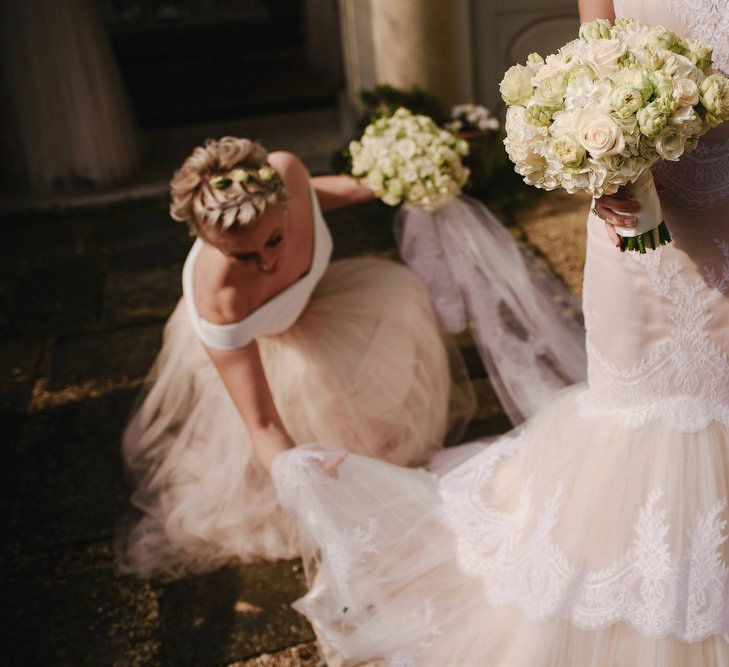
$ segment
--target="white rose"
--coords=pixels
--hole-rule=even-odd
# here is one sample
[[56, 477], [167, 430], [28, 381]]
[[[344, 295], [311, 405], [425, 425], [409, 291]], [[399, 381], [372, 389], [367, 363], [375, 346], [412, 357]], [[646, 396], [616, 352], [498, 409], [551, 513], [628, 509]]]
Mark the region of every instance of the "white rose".
[[531, 53], [527, 58], [526, 67], [533, 76], [537, 74], [540, 69], [544, 66], [545, 62], [543, 57], [537, 53]]
[[403, 181], [408, 184], [417, 182], [418, 176], [417, 171], [410, 166], [406, 166], [401, 170], [400, 175]]
[[589, 43], [589, 50], [587, 54], [587, 62], [595, 71], [600, 76], [606, 76], [615, 72], [618, 70], [618, 61], [625, 51], [625, 49], [620, 41], [615, 39], [597, 39]]
[[507, 138], [503, 141], [509, 158], [515, 163], [515, 169], [520, 175], [525, 176], [532, 174], [541, 174], [546, 168], [546, 159], [539, 153], [544, 140], [542, 136], [536, 132], [530, 132], [528, 128], [523, 131], [507, 132]]
[[673, 96], [680, 107], [697, 105], [699, 101], [699, 91], [697, 83], [693, 80], [688, 78], [680, 78], [673, 80]]
[[622, 131], [615, 121], [606, 113], [598, 109], [587, 108], [575, 113], [575, 128], [580, 141], [584, 148], [595, 158], [599, 158], [619, 154], [625, 147], [625, 141]]
[[655, 149], [663, 160], [677, 161], [684, 152], [684, 146], [685, 140], [683, 136], [675, 126], [667, 126], [657, 137]]
[[693, 80], [697, 83], [701, 82], [705, 76], [702, 71], [698, 69], [690, 59], [677, 53], [666, 50], [659, 50], [658, 55], [663, 61], [662, 71], [673, 78], [688, 78]]
[[554, 77], [545, 79], [540, 82], [534, 94], [533, 101], [535, 104], [542, 105], [551, 109], [558, 109], [562, 107], [564, 102], [564, 95], [567, 84], [566, 76], [562, 75], [558, 75]]
[[417, 201], [421, 199], [427, 195], [426, 191], [423, 185], [419, 182], [413, 184], [409, 190], [408, 197], [409, 201]]
[[703, 121], [692, 106], [679, 107], [669, 116], [668, 123], [679, 128], [684, 136], [696, 136], [702, 133], [703, 125]]
[[392, 178], [387, 183], [387, 189], [392, 195], [397, 197], [401, 197], [404, 191], [404, 185], [402, 181], [398, 178]]
[[584, 170], [574, 171], [568, 171], [561, 172], [561, 187], [571, 194], [577, 191], [588, 191], [590, 187], [591, 177], [589, 168]]
[[525, 121], [525, 109], [521, 107], [510, 107], [507, 112], [505, 126], [507, 137], [504, 142], [507, 152], [516, 166], [516, 171], [522, 175], [545, 170], [545, 159], [540, 153], [545, 146], [548, 133], [547, 128], [533, 126]]
[[512, 137], [526, 133], [530, 133], [532, 126], [528, 125], [525, 120], [525, 107], [513, 106], [507, 110], [505, 122], [505, 129], [507, 136]]
[[521, 65], [515, 65], [507, 70], [500, 84], [500, 91], [504, 102], [508, 105], [521, 105], [527, 102], [532, 95], [533, 91], [530, 72], [526, 68]]
[[585, 150], [580, 141], [574, 135], [565, 133], [555, 138], [552, 143], [552, 149], [555, 157], [559, 162], [567, 167], [574, 168], [579, 167], [582, 162], [585, 155]]
[[396, 141], [393, 147], [396, 153], [403, 157], [406, 160], [408, 160], [414, 156], [416, 152], [417, 148], [415, 143], [412, 139], [407, 138]]
[[532, 78], [532, 83], [535, 87], [545, 80], [564, 74], [571, 68], [571, 64], [567, 62], [565, 57], [560, 54], [552, 54], [546, 57], [545, 63]]
[[527, 169], [532, 166], [537, 167], [542, 164], [541, 156], [533, 150], [529, 141], [519, 140], [508, 140], [507, 151], [513, 161], [519, 165], [523, 165]]
[[393, 159], [388, 157], [382, 161], [381, 166], [383, 172], [386, 177], [394, 177], [397, 172], [397, 168]]
[[376, 169], [374, 169], [368, 172], [366, 181], [368, 186], [377, 193], [381, 192], [384, 182], [384, 178], [382, 172]]
[[647, 103], [654, 91], [653, 85], [649, 77], [642, 68], [634, 67], [620, 70], [612, 78], [615, 84], [627, 86], [634, 88], [640, 91], [643, 98], [644, 103]]

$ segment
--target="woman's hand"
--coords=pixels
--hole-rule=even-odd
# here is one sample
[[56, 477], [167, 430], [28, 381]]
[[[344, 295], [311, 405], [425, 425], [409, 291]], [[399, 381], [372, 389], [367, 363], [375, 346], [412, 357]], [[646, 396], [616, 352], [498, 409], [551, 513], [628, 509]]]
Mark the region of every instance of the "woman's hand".
[[592, 211], [605, 222], [605, 226], [609, 237], [616, 247], [620, 247], [621, 242], [620, 237], [614, 226], [629, 227], [635, 227], [637, 223], [637, 218], [630, 213], [637, 213], [640, 209], [640, 205], [637, 201], [621, 197], [618, 193], [615, 195], [606, 195], [594, 200]]
[[338, 469], [340, 465], [347, 457], [347, 452], [342, 452], [337, 454], [332, 458], [322, 463], [321, 462], [321, 467], [325, 474], [333, 478], [338, 478]]

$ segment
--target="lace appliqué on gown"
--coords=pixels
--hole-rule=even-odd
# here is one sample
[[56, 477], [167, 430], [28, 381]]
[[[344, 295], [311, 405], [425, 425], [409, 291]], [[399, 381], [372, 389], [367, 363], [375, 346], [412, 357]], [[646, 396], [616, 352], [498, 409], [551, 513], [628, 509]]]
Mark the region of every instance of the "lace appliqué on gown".
[[304, 477], [302, 474], [308, 470], [314, 465], [323, 466], [326, 460], [324, 452], [309, 445], [301, 445], [295, 449], [295, 452], [288, 452], [284, 455], [277, 456], [272, 464], [271, 473], [276, 489], [277, 496], [280, 504], [284, 507], [294, 508], [298, 497], [299, 487]]
[[[377, 541], [382, 532], [378, 519], [367, 515], [366, 505], [360, 521], [344, 529], [328, 522], [328, 518], [320, 506], [317, 510], [311, 492], [317, 488], [331, 488], [343, 482], [325, 466], [338, 458], [340, 452], [317, 449], [313, 444], [294, 448], [275, 458], [271, 472], [281, 504], [290, 509], [295, 508], [307, 532], [313, 525], [327, 532], [326, 540], [318, 544], [315, 557], [320, 571], [313, 579], [312, 587], [298, 610], [304, 612], [311, 603], [320, 610], [323, 603], [329, 621], [335, 623], [339, 631], [350, 640], [390, 622], [386, 617], [380, 618], [380, 605], [375, 595], [362, 598], [362, 587], [358, 585], [357, 572], [376, 566], [383, 556]], [[433, 598], [419, 595], [412, 599], [412, 606], [397, 619], [400, 628], [424, 628], [406, 641], [397, 641], [398, 648], [381, 647], [381, 658], [388, 667], [414, 667], [425, 650], [441, 632]], [[322, 585], [323, 580], [336, 583], [329, 592]], [[327, 649], [337, 651], [337, 642], [333, 641]], [[385, 628], [379, 628], [378, 637], [386, 634]]]
[[705, 277], [689, 281], [684, 278], [677, 263], [664, 263], [664, 250], [660, 249], [642, 256], [637, 255], [633, 258], [644, 266], [655, 293], [673, 306], [672, 320], [674, 327], [671, 338], [657, 347], [632, 369], [617, 368], [601, 355], [588, 338], [589, 389], [580, 396], [581, 414], [587, 416], [606, 414], [636, 428], [657, 419], [686, 432], [693, 432], [706, 428], [713, 419], [729, 426], [729, 361], [726, 354], [711, 338], [706, 327], [712, 317], [711, 306], [729, 291], [729, 241], [715, 240], [725, 261], [718, 272], [712, 266], [704, 269]]
[[729, 139], [716, 143], [700, 143], [694, 151], [686, 154], [677, 162], [659, 162], [653, 168], [654, 176], [665, 188], [665, 194], [682, 206], [694, 210], [707, 210], [729, 199]]
[[668, 0], [667, 4], [670, 12], [679, 19], [685, 28], [684, 35], [688, 35], [713, 47], [713, 58], [715, 66], [725, 73], [729, 73], [729, 25], [727, 25], [726, 18], [729, 7], [727, 0]]
[[457, 536], [460, 566], [466, 574], [480, 578], [490, 604], [518, 604], [530, 621], [541, 621], [557, 615], [584, 629], [599, 629], [622, 620], [646, 637], [659, 638], [671, 635], [687, 642], [698, 641], [714, 633], [727, 634], [725, 611], [727, 604], [725, 586], [727, 568], [721, 556], [721, 549], [726, 540], [726, 501], [718, 502], [707, 514], [695, 516], [685, 553], [672, 554], [665, 538], [671, 529], [666, 511], [660, 508], [662, 493], [658, 490], [653, 491], [639, 512], [633, 531], [633, 544], [623, 557], [604, 569], [587, 571], [576, 568], [553, 538], [553, 530], [559, 518], [561, 489], [557, 488], [551, 498], [540, 508], [534, 507], [530, 495], [530, 481], [525, 482], [517, 509], [511, 514], [492, 507], [480, 494], [488, 487], [497, 465], [520, 450], [524, 436], [518, 436], [491, 447], [471, 463], [444, 477], [441, 483], [444, 517]]

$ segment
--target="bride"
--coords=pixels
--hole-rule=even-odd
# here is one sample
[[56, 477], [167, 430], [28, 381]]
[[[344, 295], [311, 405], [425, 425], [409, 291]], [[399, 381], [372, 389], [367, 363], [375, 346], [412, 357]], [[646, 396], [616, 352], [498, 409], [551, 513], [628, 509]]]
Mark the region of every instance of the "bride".
[[[312, 445], [277, 453], [271, 470], [281, 504], [299, 519], [311, 589], [294, 606], [312, 622], [329, 665], [355, 665], [366, 660], [389, 666], [476, 667], [633, 667], [729, 666], [729, 545], [727, 538], [729, 483], [729, 128], [724, 125], [706, 135], [695, 152], [656, 170], [665, 189], [661, 203], [675, 242], [645, 255], [618, 252], [612, 239], [615, 223], [625, 224], [626, 202], [603, 196], [589, 217], [584, 293], [588, 362], [588, 381], [568, 388], [524, 424], [438, 476]], [[614, 11], [713, 44], [716, 67], [729, 73], [729, 6], [709, 0], [623, 0]], [[615, 18], [612, 2], [583, 0], [582, 19]]]
[[[468, 418], [470, 395], [462, 388], [454, 392], [448, 354], [425, 289], [403, 265], [369, 257], [330, 262], [332, 241], [321, 211], [374, 198], [371, 192], [347, 176], [310, 177], [300, 161], [290, 153], [271, 153], [247, 139], [227, 137], [196, 148], [172, 179], [172, 217], [187, 224], [196, 239], [183, 269], [183, 297], [165, 327], [164, 343], [124, 436], [123, 455], [137, 487], [132, 499], [144, 516], [125, 534], [121, 566], [144, 576], [154, 571], [206, 570], [233, 560], [289, 558], [299, 555], [295, 521], [278, 505], [271, 480], [252, 452], [252, 445], [264, 453], [311, 441], [336, 443], [344, 449], [401, 465], [423, 464], [440, 448], [449, 427]], [[453, 371], [462, 370], [454, 356]]]

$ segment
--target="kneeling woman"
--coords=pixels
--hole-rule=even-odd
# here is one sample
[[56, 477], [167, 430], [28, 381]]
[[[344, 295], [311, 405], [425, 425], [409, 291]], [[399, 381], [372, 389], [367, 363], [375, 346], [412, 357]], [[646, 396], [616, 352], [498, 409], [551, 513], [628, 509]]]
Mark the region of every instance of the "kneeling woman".
[[446, 348], [425, 290], [405, 267], [371, 257], [330, 262], [332, 240], [321, 211], [373, 198], [371, 192], [346, 176], [312, 178], [294, 155], [281, 152], [268, 154], [259, 144], [230, 136], [195, 149], [171, 182], [173, 219], [186, 222], [196, 239], [183, 269], [183, 297], [166, 325], [162, 348], [124, 437], [123, 454], [137, 486], [132, 502], [145, 514], [125, 537], [122, 566], [144, 575], [157, 571], [202, 571], [232, 560], [287, 558], [297, 555], [297, 536], [293, 521], [279, 508], [271, 481], [252, 449], [273, 452], [302, 443], [334, 443], [339, 447], [401, 465], [423, 464], [441, 445], [449, 425], [452, 380]]

